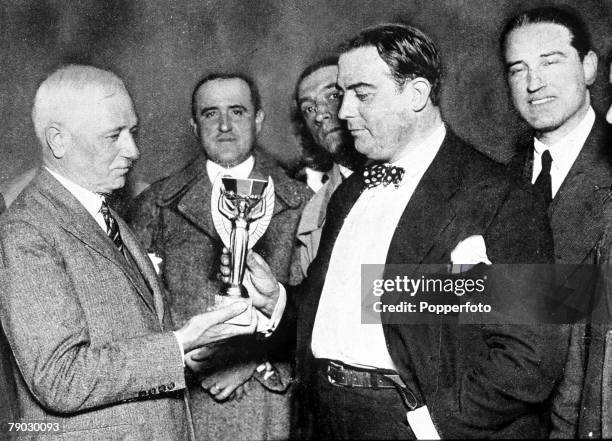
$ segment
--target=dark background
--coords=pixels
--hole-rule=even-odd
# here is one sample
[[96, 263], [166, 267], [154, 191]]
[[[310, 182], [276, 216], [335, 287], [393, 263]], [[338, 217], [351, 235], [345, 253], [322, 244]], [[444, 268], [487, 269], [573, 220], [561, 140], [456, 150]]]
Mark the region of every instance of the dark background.
[[[190, 93], [195, 81], [206, 72], [220, 70], [243, 70], [253, 75], [259, 84], [267, 117], [260, 144], [285, 164], [295, 161], [299, 153], [289, 118], [292, 91], [299, 72], [310, 62], [333, 51], [337, 44], [366, 26], [382, 22], [401, 21], [416, 25], [434, 38], [440, 48], [445, 68], [441, 108], [446, 120], [458, 133], [498, 159], [506, 159], [510, 153], [513, 138], [523, 129], [509, 103], [497, 49], [498, 34], [505, 18], [524, 8], [544, 4], [538, 1], [471, 0], [337, 0], [262, 0], [256, 1], [146, 0], [16, 0], [2, 2], [0, 20], [2, 70], [1, 74], [0, 183], [35, 165], [39, 158], [38, 148], [29, 117], [32, 98], [37, 84], [48, 70], [63, 62], [88, 62], [113, 70], [123, 77], [133, 95], [141, 122], [139, 145], [143, 156], [131, 178], [151, 182], [183, 167], [197, 152], [198, 147], [191, 135], [188, 125]], [[589, 24], [597, 52], [604, 58], [612, 46], [612, 0], [581, 0], [565, 3], [576, 7]], [[603, 112], [608, 103], [607, 68], [601, 58], [598, 81], [592, 91], [595, 108]]]

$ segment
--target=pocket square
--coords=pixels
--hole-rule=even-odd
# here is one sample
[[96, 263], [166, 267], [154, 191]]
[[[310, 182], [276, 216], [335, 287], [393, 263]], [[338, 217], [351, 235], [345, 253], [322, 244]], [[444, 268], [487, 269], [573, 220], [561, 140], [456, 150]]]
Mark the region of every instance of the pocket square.
[[156, 273], [158, 276], [160, 273], [160, 265], [162, 261], [163, 260], [154, 253], [148, 253], [148, 256], [152, 263]]
[[492, 264], [487, 255], [486, 246], [483, 236], [479, 235], [473, 235], [459, 242], [451, 253], [452, 273], [459, 273], [467, 271], [473, 267], [480, 263], [484, 263], [488, 265]]

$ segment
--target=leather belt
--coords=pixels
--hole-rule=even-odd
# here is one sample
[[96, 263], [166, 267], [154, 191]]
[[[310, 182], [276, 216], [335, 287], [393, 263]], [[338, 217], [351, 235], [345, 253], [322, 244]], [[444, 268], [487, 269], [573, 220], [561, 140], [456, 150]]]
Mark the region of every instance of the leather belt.
[[396, 389], [399, 393], [404, 403], [411, 411], [418, 407], [418, 402], [415, 396], [407, 387], [399, 375], [393, 371], [384, 372], [380, 370], [370, 369], [362, 369], [331, 360], [321, 360], [325, 375], [330, 384], [342, 387], [380, 389]]

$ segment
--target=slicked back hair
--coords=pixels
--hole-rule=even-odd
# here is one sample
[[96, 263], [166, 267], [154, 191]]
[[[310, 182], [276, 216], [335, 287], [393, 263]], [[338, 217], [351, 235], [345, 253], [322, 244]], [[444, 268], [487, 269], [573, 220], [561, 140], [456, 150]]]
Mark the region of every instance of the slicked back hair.
[[207, 83], [216, 80], [240, 79], [247, 83], [250, 91], [251, 99], [255, 112], [256, 113], [262, 109], [261, 97], [257, 86], [254, 80], [246, 74], [237, 72], [221, 72], [217, 73], [212, 73], [203, 77], [198, 81], [193, 89], [191, 99], [191, 106], [192, 118], [196, 121], [196, 112], [197, 114], [196, 103], [197, 93], [202, 86]]
[[348, 52], [354, 49], [370, 46], [375, 47], [382, 60], [389, 66], [393, 80], [400, 89], [409, 81], [418, 77], [426, 78], [432, 87], [430, 97], [433, 104], [438, 106], [442, 72], [441, 62], [437, 47], [431, 39], [417, 28], [402, 24], [384, 24], [365, 29], [360, 34], [344, 43], [340, 47], [340, 52]]
[[592, 49], [591, 37], [588, 28], [578, 13], [572, 8], [568, 6], [549, 6], [531, 9], [521, 13], [513, 17], [507, 21], [501, 33], [499, 42], [501, 54], [503, 59], [505, 53], [507, 37], [513, 30], [529, 24], [548, 23], [557, 24], [567, 28], [571, 36], [570, 44], [576, 49], [582, 61], [585, 55]]

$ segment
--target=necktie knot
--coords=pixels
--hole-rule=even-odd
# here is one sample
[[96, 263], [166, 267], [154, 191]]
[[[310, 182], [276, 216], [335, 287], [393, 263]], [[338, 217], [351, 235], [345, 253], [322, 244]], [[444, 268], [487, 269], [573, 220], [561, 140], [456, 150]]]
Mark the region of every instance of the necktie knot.
[[374, 163], [366, 167], [363, 172], [363, 183], [366, 190], [377, 186], [381, 184], [385, 187], [392, 183], [397, 189], [398, 188], [403, 178], [405, 171], [403, 167], [392, 166], [389, 164]]
[[123, 242], [120, 234], [119, 227], [114, 217], [111, 212], [106, 200], [103, 199], [102, 204], [100, 211], [104, 219], [107, 229], [106, 233], [113, 242], [116, 247], [121, 251], [123, 250]]

